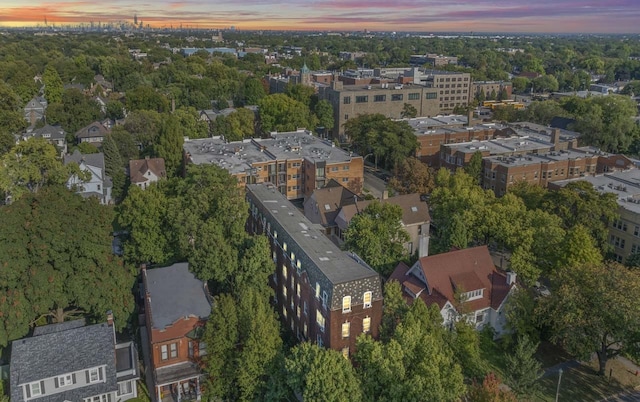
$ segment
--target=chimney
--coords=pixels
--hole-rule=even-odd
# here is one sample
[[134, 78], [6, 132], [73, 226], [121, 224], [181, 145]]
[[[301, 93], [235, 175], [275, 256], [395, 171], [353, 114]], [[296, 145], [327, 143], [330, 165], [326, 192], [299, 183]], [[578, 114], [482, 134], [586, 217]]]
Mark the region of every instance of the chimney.
[[511, 271], [507, 271], [506, 273], [506, 277], [507, 285], [512, 285], [516, 283], [516, 278], [517, 274], [515, 272]]
[[553, 151], [558, 151], [559, 149], [560, 135], [560, 129], [556, 128], [555, 128], [553, 129], [552, 130], [551, 137], [551, 141], [553, 145]]
[[112, 310], [108, 310], [106, 313], [107, 323], [108, 326], [112, 328], [114, 340], [114, 344], [117, 343], [116, 336], [115, 328], [114, 323], [114, 319]]
[[467, 127], [472, 127], [473, 115], [473, 109], [470, 107], [469, 106], [467, 117], [468, 121], [467, 122]]

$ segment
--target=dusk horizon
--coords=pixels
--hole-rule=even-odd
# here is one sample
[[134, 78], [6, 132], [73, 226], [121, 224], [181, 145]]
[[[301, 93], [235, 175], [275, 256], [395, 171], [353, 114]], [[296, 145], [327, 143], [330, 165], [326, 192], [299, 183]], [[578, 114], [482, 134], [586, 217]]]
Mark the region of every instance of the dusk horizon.
[[214, 4], [204, 0], [160, 0], [156, 2], [132, 0], [114, 0], [101, 7], [87, 0], [36, 1], [26, 7], [22, 1], [9, 0], [0, 5], [0, 27], [44, 26], [45, 22], [49, 25], [74, 25], [96, 23], [133, 22], [134, 16], [146, 26], [161, 28], [181, 27], [223, 29], [233, 26], [242, 30], [359, 31], [366, 29], [372, 31], [544, 33], [572, 33], [633, 34], [640, 33], [640, 8], [634, 0], [540, 0], [534, 3], [524, 0], [488, 1], [399, 0], [395, 1], [373, 0], [364, 5], [355, 0], [248, 0], [240, 4], [230, 0], [222, 0]]

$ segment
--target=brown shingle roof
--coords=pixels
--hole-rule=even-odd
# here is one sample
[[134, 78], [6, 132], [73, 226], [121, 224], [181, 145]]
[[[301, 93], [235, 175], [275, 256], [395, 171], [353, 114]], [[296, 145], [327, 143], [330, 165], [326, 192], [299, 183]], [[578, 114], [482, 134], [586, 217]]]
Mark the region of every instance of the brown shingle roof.
[[110, 131], [106, 128], [98, 121], [92, 123], [87, 126], [80, 129], [75, 134], [76, 138], [103, 137], [107, 135]]
[[[420, 194], [411, 194], [401, 195], [381, 200], [382, 203], [388, 203], [400, 206], [403, 212], [402, 221], [405, 226], [427, 222], [430, 222], [430, 218], [429, 209], [427, 203], [421, 200]], [[336, 222], [341, 229], [346, 229], [351, 219], [358, 213], [364, 210], [373, 201], [359, 201], [357, 205], [353, 204], [343, 206], [341, 219]]]
[[163, 158], [147, 158], [149, 159], [134, 160], [130, 160], [129, 165], [130, 179], [132, 183], [142, 183], [148, 181], [146, 175], [147, 171], [151, 171], [155, 175], [160, 178], [165, 178], [166, 176], [165, 162]]
[[[422, 282], [415, 270], [419, 268], [426, 279], [426, 290], [419, 293], [419, 297], [428, 305], [437, 303], [441, 309], [448, 301], [455, 305], [455, 292], [460, 291], [468, 292], [475, 290], [484, 289], [482, 298], [467, 302], [466, 306], [471, 310], [477, 310], [490, 307], [496, 309], [500, 306], [508, 294], [512, 286], [507, 284], [506, 276], [497, 271], [486, 246], [480, 246], [421, 258], [417, 267], [412, 271], [402, 263], [395, 269], [389, 280], [397, 280], [402, 284], [404, 289], [414, 293], [417, 288], [415, 281]], [[412, 301], [409, 294], [405, 294], [408, 300]]]
[[354, 199], [357, 195], [333, 179], [332, 178], [324, 188], [314, 190], [312, 197], [317, 204], [318, 212], [323, 226], [335, 226], [335, 219], [341, 207], [347, 205], [351, 205], [355, 202]]

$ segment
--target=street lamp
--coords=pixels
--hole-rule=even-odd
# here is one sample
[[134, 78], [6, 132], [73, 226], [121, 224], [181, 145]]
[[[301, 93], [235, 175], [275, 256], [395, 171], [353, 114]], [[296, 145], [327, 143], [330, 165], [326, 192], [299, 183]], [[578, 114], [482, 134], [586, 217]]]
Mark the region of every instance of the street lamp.
[[562, 368], [560, 368], [559, 371], [559, 375], [557, 387], [555, 402], [558, 402], [559, 394], [561, 379], [563, 372]]

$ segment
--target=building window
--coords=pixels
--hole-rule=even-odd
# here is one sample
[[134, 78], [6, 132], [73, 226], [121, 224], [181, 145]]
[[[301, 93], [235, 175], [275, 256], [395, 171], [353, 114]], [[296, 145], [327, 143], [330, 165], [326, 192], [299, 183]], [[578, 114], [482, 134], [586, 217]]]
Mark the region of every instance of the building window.
[[167, 360], [168, 358], [168, 349], [167, 345], [162, 345], [161, 348], [161, 360]]
[[111, 394], [101, 394], [103, 395], [99, 395], [84, 399], [84, 402], [110, 402], [111, 398]]
[[287, 290], [286, 283], [283, 283], [283, 290], [282, 292], [285, 299], [286, 301], [287, 295]]
[[327, 295], [326, 291], [323, 291], [322, 296], [322, 304], [324, 308], [327, 308], [328, 297], [328, 293]]
[[324, 332], [325, 328], [325, 319], [322, 315], [319, 309], [316, 312], [316, 321], [321, 332]]
[[342, 328], [341, 335], [342, 333], [342, 338], [349, 338], [350, 332], [350, 322], [346, 322], [342, 324]]
[[[87, 375], [88, 383], [94, 383], [100, 381], [100, 371], [98, 368], [94, 368], [89, 370]], [[166, 348], [166, 345], [162, 345], [165, 346]]]
[[368, 96], [356, 96], [356, 103], [367, 103], [368, 101]]
[[374, 102], [385, 102], [386, 100], [386, 95], [375, 95], [374, 98]]
[[193, 358], [194, 356], [193, 342], [189, 341], [188, 344], [188, 356], [189, 358]]
[[370, 308], [372, 303], [372, 292], [370, 291], [366, 292], [365, 292], [363, 296], [363, 308]]
[[343, 169], [344, 171], [348, 171], [349, 169], [349, 165], [343, 165]]
[[343, 296], [342, 307], [342, 312], [344, 313], [351, 312], [351, 296], [345, 296], [344, 298]]
[[321, 334], [317, 334], [317, 336], [316, 341], [318, 346], [321, 347], [323, 346], [323, 343]]
[[640, 237], [640, 226], [635, 226], [634, 229], [634, 236], [636, 236]]
[[619, 230], [626, 232], [627, 228], [627, 224], [621, 220], [617, 220], [613, 222], [613, 227]]
[[346, 348], [342, 348], [342, 354], [345, 359], [348, 359], [349, 357], [349, 347], [344, 347]]
[[316, 299], [319, 299], [320, 297], [320, 285], [317, 281], [316, 283], [315, 290], [315, 295]]
[[170, 358], [177, 358], [177, 343], [171, 343], [170, 346]]
[[206, 355], [207, 353], [207, 346], [206, 342], [204, 342], [200, 341], [198, 344], [198, 355], [201, 357]]
[[296, 315], [298, 319], [300, 319], [301, 313], [301, 311], [300, 306], [297, 306], [296, 311]]
[[476, 323], [482, 323], [484, 322], [484, 318], [485, 316], [484, 312], [481, 312], [476, 315]]
[[468, 301], [478, 299], [483, 297], [483, 289], [480, 289], [476, 290], [464, 293], [464, 301]]
[[408, 100], [419, 100], [420, 98], [420, 94], [418, 93], [409, 93], [408, 96]]
[[127, 381], [118, 384], [118, 389], [117, 396], [120, 396], [132, 394], [133, 392], [132, 382], [131, 381]]
[[367, 333], [370, 332], [371, 326], [371, 319], [370, 317], [367, 317], [363, 318], [363, 333]]
[[349, 181], [349, 178], [342, 178], [342, 182], [345, 183]]
[[38, 396], [43, 395], [44, 391], [44, 382], [33, 382], [35, 383], [28, 384], [27, 387], [27, 397], [34, 397]]
[[346, 96], [344, 97], [343, 98], [343, 104], [350, 104], [351, 102], [351, 98], [350, 96]]
[[617, 236], [611, 235], [610, 238], [610, 244], [614, 245], [617, 248], [624, 249], [625, 247], [625, 239], [623, 239]]
[[301, 293], [301, 288], [299, 283], [297, 283], [296, 286], [296, 293], [297, 297], [300, 297]]
[[303, 311], [305, 316], [308, 315], [308, 306], [306, 300], [303, 304]]
[[67, 375], [60, 376], [55, 379], [55, 384], [56, 388], [64, 387], [67, 386], [71, 385], [75, 383], [73, 374], [65, 374]]
[[393, 101], [402, 101], [403, 99], [403, 94], [392, 94], [391, 99]]
[[631, 251], [632, 254], [639, 253], [640, 251], [640, 245], [636, 244], [632, 244]]
[[286, 280], [288, 276], [288, 272], [287, 267], [286, 265], [282, 264], [282, 274], [284, 279]]
[[287, 244], [288, 243], [284, 242], [283, 243], [282, 249], [285, 251], [287, 251]]

